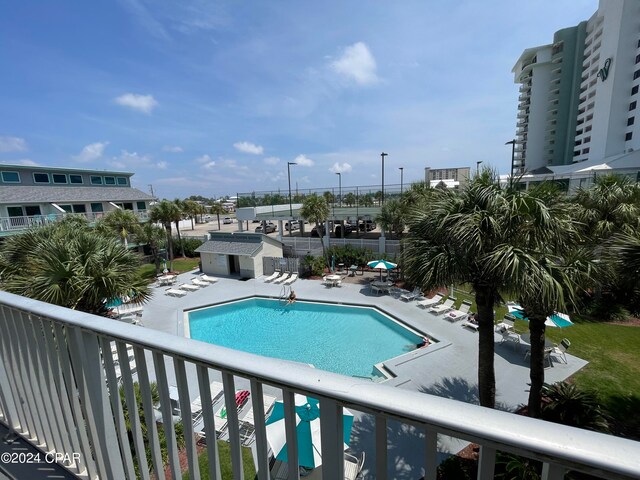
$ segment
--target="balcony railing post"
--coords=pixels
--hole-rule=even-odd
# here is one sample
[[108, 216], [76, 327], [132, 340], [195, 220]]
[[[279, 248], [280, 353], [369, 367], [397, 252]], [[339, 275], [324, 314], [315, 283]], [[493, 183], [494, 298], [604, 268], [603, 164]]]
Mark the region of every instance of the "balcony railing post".
[[267, 442], [265, 422], [265, 416], [263, 394], [263, 385], [254, 379], [251, 379], [251, 391], [253, 400], [254, 422], [255, 427], [257, 466], [258, 480], [269, 480], [269, 460], [267, 446]]
[[216, 437], [216, 432], [212, 407], [212, 401], [210, 387], [210, 381], [208, 368], [198, 364], [197, 369], [198, 382], [201, 400], [204, 426], [204, 430], [206, 435], [206, 440], [209, 470], [209, 476], [211, 480], [222, 480], [219, 455]]
[[297, 440], [295, 402], [295, 393], [289, 389], [283, 389], [283, 401], [286, 439], [287, 451], [288, 475], [288, 480], [299, 480], [299, 458]]
[[494, 478], [496, 452], [495, 448], [492, 448], [485, 445], [481, 445], [479, 454], [478, 475], [478, 480], [489, 480]]
[[386, 417], [379, 415], [375, 415], [375, 445], [376, 479], [383, 480], [387, 480], [387, 424]]
[[563, 480], [565, 477], [566, 469], [559, 465], [555, 465], [544, 462], [542, 470], [541, 475], [542, 480]]
[[183, 425], [189, 471], [189, 478], [192, 480], [200, 480], [200, 473], [197, 450], [194, 435], [191, 407], [189, 400], [189, 395], [187, 377], [184, 360], [175, 357], [173, 360], [179, 397], [179, 403], [182, 420]]
[[229, 441], [231, 449], [231, 459], [233, 478], [239, 480], [244, 480], [244, 476], [241, 449], [238, 420], [238, 416], [235, 393], [235, 382], [233, 374], [226, 372], [222, 373], [226, 411], [227, 427], [229, 435]]
[[320, 408], [321, 436], [323, 467], [323, 478], [336, 479], [344, 478], [344, 453], [343, 420], [342, 407], [337, 402], [333, 400], [322, 398], [320, 401]]
[[437, 440], [438, 436], [436, 431], [432, 429], [427, 429], [425, 437], [426, 444], [425, 467], [425, 480], [436, 480], [437, 478], [438, 455], [437, 448]]
[[164, 359], [164, 355], [160, 352], [156, 351], [152, 354], [156, 377], [156, 382], [160, 399], [160, 407], [166, 446], [168, 455], [170, 470], [174, 479], [181, 477], [180, 465], [174, 425], [172, 404], [169, 391]]

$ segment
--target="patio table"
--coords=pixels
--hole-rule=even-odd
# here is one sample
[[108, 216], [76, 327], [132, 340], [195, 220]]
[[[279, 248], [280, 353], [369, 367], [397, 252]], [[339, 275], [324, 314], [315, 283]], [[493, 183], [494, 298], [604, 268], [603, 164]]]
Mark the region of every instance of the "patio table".
[[[530, 345], [531, 345], [531, 338], [529, 333], [525, 333], [520, 336], [522, 342], [526, 343]], [[554, 343], [550, 340], [547, 338], [545, 338], [545, 348], [552, 348], [554, 347]]]
[[326, 277], [326, 281], [330, 282], [332, 285], [333, 286], [341, 280], [343, 278], [339, 275], [332, 274], [334, 275], [327, 275]]

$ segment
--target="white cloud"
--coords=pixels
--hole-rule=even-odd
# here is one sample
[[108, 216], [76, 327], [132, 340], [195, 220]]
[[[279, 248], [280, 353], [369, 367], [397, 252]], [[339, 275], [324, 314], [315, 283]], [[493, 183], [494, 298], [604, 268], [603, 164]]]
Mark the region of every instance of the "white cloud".
[[376, 72], [377, 67], [375, 59], [366, 44], [362, 42], [358, 42], [345, 48], [340, 58], [331, 63], [331, 67], [335, 72], [352, 80], [361, 85], [368, 85], [379, 81]]
[[112, 158], [108, 163], [113, 168], [126, 169], [131, 169], [143, 167], [149, 167], [153, 165], [151, 156], [147, 155], [141, 155], [136, 152], [130, 152], [126, 150], [122, 150], [119, 156]]
[[337, 161], [330, 169], [329, 167], [329, 171], [333, 173], [347, 173], [352, 171], [352, 166], [348, 163], [345, 162], [341, 164], [340, 165]]
[[72, 157], [75, 161], [83, 163], [94, 161], [99, 159], [103, 156], [105, 148], [110, 142], [96, 142], [85, 146], [78, 155]]
[[179, 153], [183, 152], [183, 148], [179, 146], [175, 146], [165, 145], [162, 149], [163, 151], [173, 153]]
[[311, 182], [308, 176], [304, 176], [302, 177], [297, 180], [301, 183], [311, 183]]
[[168, 162], [164, 161], [159, 161], [161, 162], [157, 162], [156, 167], [163, 170], [168, 168]]
[[277, 157], [269, 157], [264, 159], [264, 163], [265, 163], [268, 165], [277, 165], [280, 161], [281, 160]]
[[215, 161], [211, 161], [203, 165], [203, 168], [208, 169], [213, 169], [211, 168], [215, 167], [216, 163]]
[[31, 166], [35, 166], [39, 165], [38, 163], [29, 159], [19, 159], [19, 160], [4, 162], [5, 161], [1, 162], [0, 163], [4, 164], [19, 165]]
[[126, 93], [114, 99], [116, 103], [122, 106], [128, 107], [141, 112], [149, 114], [158, 104], [152, 95], [143, 95], [130, 93]]
[[196, 163], [203, 164], [211, 163], [212, 161], [211, 157], [208, 155], [206, 154], [196, 158], [195, 161]]
[[259, 155], [263, 154], [264, 150], [262, 146], [256, 145], [250, 142], [242, 141], [244, 142], [238, 142], [233, 145], [235, 149], [241, 152], [250, 154]]
[[294, 162], [301, 166], [309, 167], [313, 166], [315, 162], [311, 159], [310, 159], [303, 154], [301, 154], [294, 159]]
[[28, 148], [26, 141], [22, 138], [10, 136], [0, 136], [0, 152], [17, 152], [26, 151]]

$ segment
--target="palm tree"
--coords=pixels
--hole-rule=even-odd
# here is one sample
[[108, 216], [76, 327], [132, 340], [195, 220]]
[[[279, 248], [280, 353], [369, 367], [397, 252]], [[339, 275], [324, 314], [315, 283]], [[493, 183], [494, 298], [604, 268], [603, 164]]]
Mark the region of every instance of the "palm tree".
[[220, 215], [226, 213], [226, 211], [220, 202], [216, 202], [210, 207], [210, 212], [217, 215], [218, 229], [219, 230], [221, 229], [220, 220]]
[[139, 230], [136, 235], [137, 242], [140, 244], [144, 244], [148, 245], [156, 268], [156, 275], [160, 273], [160, 260], [159, 251], [166, 239], [164, 230], [160, 227], [158, 227], [150, 221], [144, 224]]
[[541, 238], [550, 238], [555, 231], [545, 233], [545, 216], [549, 214], [543, 203], [528, 197], [529, 193], [518, 190], [514, 183], [501, 186], [495, 174], [486, 169], [474, 178], [460, 194], [447, 189], [423, 189], [422, 195], [414, 195], [408, 216], [409, 234], [406, 243], [406, 272], [411, 282], [425, 290], [431, 290], [451, 284], [468, 284], [472, 286], [478, 311], [479, 335], [478, 377], [480, 404], [492, 408], [495, 402], [494, 341], [493, 333], [494, 319], [493, 309], [500, 299], [500, 292], [510, 289], [522, 275], [522, 269], [531, 264], [524, 261], [529, 253], [519, 248], [526, 240], [533, 246]]
[[173, 249], [172, 226], [174, 219], [179, 213], [177, 206], [174, 203], [167, 200], [163, 200], [151, 209], [150, 216], [150, 221], [157, 223], [161, 223], [164, 227], [166, 232], [169, 257], [169, 270], [172, 270], [172, 264], [174, 256]]
[[402, 200], [395, 198], [386, 202], [383, 206], [380, 214], [375, 218], [376, 222], [380, 223], [383, 230], [388, 231], [391, 236], [395, 232], [396, 236], [401, 236], [405, 228], [406, 218], [406, 205]]
[[345, 204], [349, 207], [353, 206], [356, 202], [356, 196], [351, 192], [350, 192], [345, 195], [344, 200]]
[[105, 300], [130, 296], [135, 302], [143, 303], [150, 297], [151, 293], [147, 283], [138, 273], [140, 258], [121, 244], [78, 222], [64, 220], [5, 239], [0, 251], [0, 276], [2, 289], [20, 295], [73, 309], [99, 315], [106, 315]]
[[126, 248], [128, 248], [128, 236], [131, 234], [136, 234], [140, 227], [140, 223], [138, 218], [133, 211], [118, 208], [108, 213], [100, 220], [96, 226], [96, 228], [100, 231], [112, 233], [116, 235]]
[[309, 221], [314, 223], [318, 231], [324, 257], [326, 262], [325, 247], [323, 237], [324, 231], [320, 233], [321, 224], [326, 221], [330, 213], [330, 209], [324, 196], [314, 195], [305, 196], [300, 212], [301, 217]]
[[177, 208], [174, 212], [174, 216], [173, 220], [175, 224], [177, 232], [178, 241], [181, 249], [181, 254], [184, 259], [185, 256], [184, 243], [182, 242], [179, 225], [180, 221], [183, 219], [185, 212], [185, 206], [183, 201], [179, 199], [175, 199], [173, 203], [175, 204]]
[[191, 220], [192, 226], [192, 231], [194, 228], [194, 221], [197, 215], [200, 213], [201, 207], [198, 203], [192, 200], [186, 200], [182, 201], [183, 207], [183, 211], [186, 216]]

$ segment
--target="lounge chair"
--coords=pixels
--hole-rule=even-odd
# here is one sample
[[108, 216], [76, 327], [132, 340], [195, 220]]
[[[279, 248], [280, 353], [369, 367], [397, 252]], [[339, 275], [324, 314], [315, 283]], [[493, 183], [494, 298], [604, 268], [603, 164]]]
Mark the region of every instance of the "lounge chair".
[[500, 331], [501, 329], [505, 329], [511, 331], [515, 330], [514, 329], [514, 320], [505, 316], [505, 317], [501, 322], [497, 324], [494, 328], [495, 331]]
[[417, 306], [422, 308], [431, 307], [439, 303], [443, 300], [444, 296], [440, 294], [436, 294], [434, 297], [423, 300], [419, 300], [416, 304]]
[[499, 332], [502, 336], [500, 343], [501, 344], [505, 343], [506, 342], [512, 342], [514, 346], [514, 350], [520, 342], [520, 335], [512, 331], [505, 328], [502, 328]]
[[462, 319], [466, 318], [469, 314], [470, 309], [472, 305], [470, 301], [464, 300], [459, 309], [450, 311], [443, 317], [452, 322], [455, 322]]
[[419, 286], [415, 287], [413, 291], [408, 293], [402, 294], [399, 298], [406, 301], [411, 301], [417, 298], [422, 295], [422, 291], [421, 290]]
[[479, 330], [479, 324], [474, 322], [469, 319], [467, 319], [462, 325], [462, 327], [464, 327], [477, 331]]
[[281, 273], [279, 270], [275, 270], [273, 274], [266, 278], [264, 279], [265, 283], [271, 282], [272, 281], [276, 279]]
[[211, 283], [204, 281], [196, 277], [192, 279], [192, 283], [197, 286], [203, 288], [208, 286], [212, 284]]
[[182, 297], [188, 294], [187, 293], [187, 292], [183, 290], [173, 289], [175, 288], [170, 288], [165, 291], [165, 295], [177, 297]]
[[202, 274], [200, 277], [202, 280], [211, 283], [215, 283], [220, 279], [213, 277], [211, 277], [205, 274]]
[[451, 297], [450, 297], [443, 303], [430, 308], [429, 312], [438, 315], [443, 313], [447, 313], [449, 311], [453, 309], [453, 306], [456, 299]]
[[296, 281], [298, 277], [298, 273], [292, 273], [290, 277], [283, 282], [284, 285], [289, 285]]
[[290, 275], [289, 272], [285, 272], [283, 275], [275, 279], [272, 283], [277, 284], [283, 283], [284, 281], [288, 279]]
[[363, 468], [365, 460], [365, 452], [362, 452], [361, 458], [359, 459], [352, 455], [345, 452], [344, 457], [344, 468], [345, 480], [355, 480], [361, 472]]
[[201, 290], [200, 289], [200, 287], [196, 285], [192, 284], [180, 284], [178, 288], [182, 290], [193, 291]]
[[[216, 413], [214, 416], [214, 421], [216, 430], [219, 434], [223, 433], [226, 429], [228, 424], [228, 420], [226, 408], [226, 405], [223, 405]], [[238, 390], [235, 395], [236, 411], [239, 412], [245, 404], [249, 398], [250, 392], [246, 390]]]
[[[249, 409], [240, 421], [240, 434], [242, 445], [249, 446], [253, 441], [255, 430], [255, 424], [253, 406], [251, 405]], [[265, 419], [269, 416], [271, 410], [276, 402], [276, 398], [267, 394], [263, 394], [263, 400]]]
[[[202, 412], [203, 408], [201, 402], [201, 398], [199, 395], [191, 404], [191, 410], [192, 420], [194, 425], [199, 422], [202, 417]], [[222, 383], [214, 381], [210, 385], [211, 399], [212, 397], [211, 407], [221, 398], [224, 393]]]
[[552, 348], [551, 355], [558, 356], [563, 359], [564, 363], [567, 363], [566, 353], [572, 343], [565, 337], [560, 343], [556, 345]]

